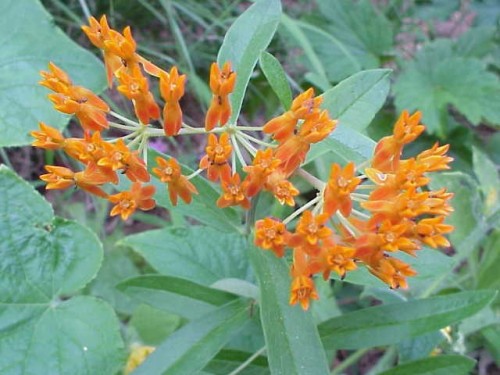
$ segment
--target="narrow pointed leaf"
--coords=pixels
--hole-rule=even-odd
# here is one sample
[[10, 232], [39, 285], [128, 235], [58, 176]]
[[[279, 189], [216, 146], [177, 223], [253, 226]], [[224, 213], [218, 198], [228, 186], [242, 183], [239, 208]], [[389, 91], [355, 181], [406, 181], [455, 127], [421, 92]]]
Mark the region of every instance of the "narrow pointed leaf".
[[216, 306], [220, 306], [234, 300], [236, 296], [226, 292], [204, 286], [185, 279], [170, 276], [158, 275], [145, 275], [126, 280], [118, 285], [117, 288], [136, 300], [148, 304], [157, 308], [177, 314], [190, 319], [196, 318], [215, 309]]
[[323, 348], [310, 312], [305, 312], [298, 306], [289, 306], [289, 299], [290, 278], [288, 267], [283, 259], [276, 258], [273, 254], [251, 246], [250, 251], [251, 261], [257, 276], [261, 292], [261, 317], [267, 348], [267, 352], [270, 369], [273, 374], [285, 374], [289, 375], [298, 374], [329, 374], [328, 366]]
[[231, 61], [233, 69], [237, 74], [235, 89], [231, 97], [232, 112], [231, 121], [235, 122], [241, 110], [243, 100], [248, 83], [261, 53], [266, 49], [274, 35], [280, 20], [281, 12], [281, 2], [278, 0], [259, 0], [238, 17], [226, 34], [218, 55], [217, 60], [220, 66], [227, 61]]
[[132, 375], [171, 374], [194, 374], [203, 369], [206, 365], [219, 351], [243, 326], [245, 322], [249, 320], [248, 306], [240, 300], [235, 300], [204, 316], [187, 324], [167, 338], [147, 359], [143, 364], [134, 371]]
[[264, 51], [261, 55], [259, 61], [260, 66], [263, 72], [271, 87], [278, 97], [281, 103], [286, 110], [290, 108], [292, 101], [292, 93], [286, 77], [286, 75], [280, 63], [274, 56], [269, 53]]
[[475, 364], [475, 361], [465, 356], [453, 355], [442, 355], [444, 356], [432, 357], [418, 360], [400, 365], [390, 370], [382, 372], [380, 375], [447, 375], [451, 374], [458, 375], [464, 375], [469, 374]]
[[355, 349], [394, 344], [410, 337], [418, 336], [447, 326], [458, 322], [467, 317], [471, 316], [490, 303], [496, 294], [495, 291], [484, 290], [480, 291], [470, 291], [394, 304], [373, 307], [346, 314], [320, 324], [318, 328], [325, 347], [329, 349]]

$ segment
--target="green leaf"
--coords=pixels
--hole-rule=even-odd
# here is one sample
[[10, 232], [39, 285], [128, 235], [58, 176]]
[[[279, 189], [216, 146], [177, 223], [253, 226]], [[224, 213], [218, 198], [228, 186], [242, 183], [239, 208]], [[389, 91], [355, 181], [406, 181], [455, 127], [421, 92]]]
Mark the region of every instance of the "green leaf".
[[482, 220], [482, 203], [479, 195], [477, 183], [468, 175], [458, 172], [437, 173], [433, 178], [431, 185], [432, 189], [446, 188], [455, 195], [450, 202], [455, 211], [447, 218], [446, 222], [456, 227], [449, 237], [453, 245], [458, 246], [466, 239], [476, 226], [480, 224]]
[[181, 319], [179, 316], [157, 309], [145, 304], [140, 304], [134, 312], [130, 320], [130, 324], [137, 332], [143, 343], [147, 345], [157, 346], [181, 325]]
[[2, 218], [0, 229], [0, 330], [0, 353], [0, 373], [5, 374], [32, 373], [61, 374], [78, 374], [113, 373], [122, 365], [123, 343], [120, 336], [118, 322], [111, 308], [104, 302], [91, 297], [81, 297], [67, 298], [82, 288], [96, 275], [102, 260], [102, 246], [92, 232], [76, 223], [55, 217], [49, 204], [29, 185], [4, 166], [0, 166], [0, 211]]
[[313, 144], [306, 158], [306, 164], [321, 157], [325, 158], [324, 162], [328, 164], [335, 162], [344, 165], [351, 161], [359, 164], [371, 158], [375, 147], [375, 142], [366, 136], [358, 132], [340, 124], [330, 135], [329, 137], [319, 143]]
[[203, 369], [207, 363], [211, 360], [230, 338], [237, 333], [248, 319], [248, 306], [240, 300], [235, 300], [204, 316], [187, 324], [172, 334], [149, 356], [145, 362], [134, 371], [132, 375], [169, 374], [194, 374]]
[[[199, 194], [193, 195], [193, 199], [190, 204], [186, 204], [180, 198], [177, 206], [173, 206], [168, 195], [167, 187], [165, 183], [160, 182], [158, 178], [154, 177], [152, 181], [156, 188], [155, 199], [160, 206], [167, 208], [170, 212], [181, 214], [196, 219], [202, 223], [224, 232], [241, 232], [241, 214], [232, 207], [221, 209], [215, 205], [220, 193], [209, 181], [200, 176], [197, 176], [190, 180], [197, 189]], [[148, 155], [148, 159], [152, 161], [158, 156], [168, 159], [170, 157], [150, 149]], [[191, 168], [181, 164], [183, 174], [188, 175], [194, 172]], [[155, 176], [150, 169], [156, 166], [156, 162], [151, 162], [149, 166], [150, 173]]]
[[399, 358], [399, 364], [407, 362], [421, 359], [430, 356], [432, 351], [442, 342], [446, 339], [440, 331], [436, 331], [412, 338], [408, 338], [400, 342], [398, 346]]
[[322, 95], [323, 99], [322, 108], [327, 109], [331, 117], [338, 120], [341, 125], [350, 129], [361, 131], [366, 129], [385, 102], [390, 88], [389, 76], [392, 70], [387, 69], [375, 69], [360, 72], [344, 80], [333, 88], [327, 91]]
[[475, 364], [475, 361], [465, 356], [453, 355], [441, 355], [443, 356], [431, 357], [411, 362], [400, 365], [390, 370], [382, 372], [380, 375], [446, 375], [450, 374], [459, 375], [464, 375], [469, 374]]
[[[223, 350], [203, 369], [215, 375], [225, 375], [229, 374], [241, 365], [245, 361], [253, 355], [250, 353], [233, 350]], [[266, 375], [270, 374], [268, 367], [267, 357], [259, 356], [251, 361], [245, 368], [240, 370], [237, 374], [246, 375]]]
[[372, 68], [379, 66], [379, 56], [390, 52], [393, 46], [393, 27], [389, 20], [380, 12], [375, 7], [369, 0], [363, 0], [356, 2], [348, 0], [318, 0], [319, 9], [322, 16], [328, 19], [324, 29], [330, 33], [350, 48], [352, 54], [360, 59], [364, 68]]
[[289, 306], [289, 299], [290, 279], [288, 266], [283, 259], [276, 258], [274, 254], [251, 246], [250, 253], [250, 258], [258, 279], [261, 292], [261, 306], [260, 313], [266, 342], [269, 365], [272, 373], [289, 375], [306, 373], [313, 374], [329, 374], [328, 365], [311, 313], [303, 311], [299, 306]]
[[476, 313], [489, 303], [494, 297], [497, 292], [486, 290], [481, 291], [465, 292], [405, 302], [368, 308], [341, 316], [323, 323], [318, 326], [321, 338], [326, 348], [349, 349], [355, 349], [394, 344], [410, 337], [415, 337], [448, 326]]
[[37, 83], [40, 79], [39, 70], [47, 70], [48, 61], [52, 61], [67, 71], [75, 84], [83, 84], [91, 90], [101, 91], [105, 86], [104, 70], [102, 64], [90, 53], [84, 50], [74, 43], [55, 25], [53, 19], [37, 0], [4, 0], [0, 7], [2, 18], [0, 25], [0, 35], [2, 35], [2, 53], [0, 59], [0, 80], [2, 87], [0, 98], [0, 134], [0, 147], [27, 145], [33, 141], [28, 132], [38, 129], [37, 122], [43, 121], [60, 129], [67, 124], [69, 117], [55, 111], [47, 98], [48, 90]]
[[292, 101], [292, 93], [289, 85], [287, 79], [285, 72], [279, 61], [275, 57], [269, 53], [264, 51], [260, 56], [259, 64], [263, 72], [271, 87], [278, 97], [281, 103], [286, 110], [290, 108]]
[[228, 61], [232, 62], [232, 68], [237, 74], [235, 89], [230, 97], [232, 108], [231, 122], [235, 122], [240, 112], [247, 87], [254, 68], [261, 53], [266, 49], [274, 35], [280, 20], [281, 14], [281, 2], [278, 0], [259, 0], [247, 9], [243, 14], [239, 16], [226, 33], [223, 43], [219, 51], [217, 59], [218, 64], [221, 65]]
[[500, 180], [496, 166], [486, 154], [476, 147], [473, 147], [473, 162], [474, 172], [479, 181], [479, 188], [483, 194], [484, 204], [484, 210], [486, 215], [490, 214], [494, 209], [498, 209], [499, 204], [498, 189], [500, 185]]
[[198, 226], [193, 226], [185, 229], [163, 229], [144, 232], [126, 237], [121, 244], [129, 246], [139, 253], [161, 274], [183, 278], [200, 284], [209, 285], [221, 279], [230, 278], [238, 278], [248, 280], [253, 279], [247, 256], [246, 242], [242, 236], [237, 234], [222, 233], [208, 227]]
[[481, 288], [500, 289], [500, 279], [497, 272], [500, 268], [500, 251], [497, 250], [500, 249], [500, 231], [496, 229], [488, 238], [484, 246], [483, 256], [480, 263], [480, 267], [478, 277], [478, 287]]
[[[310, 41], [301, 28], [298, 21], [291, 18], [284, 13], [281, 18], [281, 24], [297, 45], [303, 50], [306, 60], [312, 71], [311, 73], [316, 77], [313, 81], [320, 87], [326, 89], [330, 86], [326, 72], [322, 62], [323, 61], [313, 48]], [[324, 82], [322, 86], [320, 82]]]
[[451, 42], [440, 40], [426, 46], [416, 54], [415, 59], [403, 64], [403, 71], [396, 82], [394, 89], [398, 112], [406, 109], [410, 111], [420, 110], [423, 114], [423, 123], [427, 125], [429, 132], [444, 136], [448, 130], [444, 120], [448, 105], [452, 105], [468, 119], [472, 124], [477, 125], [484, 120], [494, 125], [500, 125], [500, 115], [495, 98], [500, 95], [500, 82], [496, 75], [487, 71], [484, 63], [476, 59], [459, 57], [453, 52]]
[[150, 305], [162, 310], [168, 311], [185, 317], [191, 319], [198, 317], [203, 314], [213, 310], [213, 306], [220, 306], [233, 300], [237, 297], [232, 294], [207, 287], [181, 278], [161, 275], [144, 275], [127, 280], [117, 285], [117, 288], [136, 300]]

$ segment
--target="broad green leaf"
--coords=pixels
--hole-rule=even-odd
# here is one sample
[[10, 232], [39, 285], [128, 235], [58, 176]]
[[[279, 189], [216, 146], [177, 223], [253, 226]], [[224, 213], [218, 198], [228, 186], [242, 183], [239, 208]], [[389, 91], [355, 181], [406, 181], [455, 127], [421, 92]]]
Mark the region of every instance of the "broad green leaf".
[[126, 279], [133, 277], [138, 276], [139, 272], [127, 254], [121, 249], [115, 249], [105, 252], [104, 260], [98, 274], [88, 287], [90, 294], [103, 299], [110, 303], [117, 312], [131, 314], [134, 310], [137, 304], [121, 291], [116, 288], [116, 284]]
[[453, 355], [441, 355], [443, 356], [432, 357], [406, 363], [398, 366], [390, 370], [382, 372], [380, 375], [447, 375], [451, 374], [458, 375], [465, 375], [469, 374], [475, 364], [475, 361], [465, 356]]
[[418, 360], [430, 356], [432, 351], [442, 342], [446, 339], [440, 331], [436, 331], [421, 335], [413, 338], [409, 338], [402, 341], [397, 345], [398, 349], [399, 359], [399, 365], [406, 362]]
[[473, 147], [473, 162], [474, 172], [479, 181], [479, 188], [483, 194], [484, 204], [484, 209], [486, 216], [495, 209], [498, 209], [499, 203], [500, 205], [499, 196], [500, 178], [497, 170], [497, 166], [491, 161], [486, 154], [476, 147]]
[[470, 176], [459, 172], [447, 172], [434, 175], [431, 184], [432, 189], [446, 188], [455, 195], [450, 202], [455, 211], [447, 218], [446, 222], [456, 227], [449, 237], [453, 245], [459, 246], [464, 240], [482, 220], [482, 203], [479, 195], [477, 182], [473, 180]]
[[[156, 188], [155, 198], [158, 204], [166, 208], [173, 213], [184, 215], [196, 219], [202, 223], [224, 232], [237, 232], [241, 231], [241, 215], [234, 208], [230, 207], [222, 209], [216, 206], [216, 202], [220, 194], [208, 180], [201, 176], [197, 176], [190, 181], [194, 184], [198, 191], [198, 195], [193, 195], [193, 199], [190, 204], [186, 204], [179, 198], [177, 206], [173, 206], [170, 200], [166, 184], [161, 182], [155, 177], [151, 180]], [[152, 168], [156, 166], [155, 158], [158, 156], [168, 159], [170, 157], [150, 149], [148, 156], [150, 172]], [[190, 168], [182, 164], [182, 173], [188, 175], [195, 172]]]
[[[328, 81], [327, 75], [321, 59], [312, 47], [310, 42], [300, 27], [298, 22], [289, 17], [284, 13], [281, 18], [281, 24], [284, 28], [292, 37], [298, 45], [300, 47], [301, 47], [311, 67], [314, 74], [319, 77], [319, 81], [323, 80]], [[329, 87], [329, 83], [326, 83], [326, 87]]]
[[276, 258], [274, 254], [251, 246], [250, 253], [250, 258], [258, 279], [261, 292], [260, 302], [261, 306], [260, 313], [266, 342], [269, 365], [272, 373], [289, 375], [306, 373], [315, 374], [329, 374], [328, 365], [311, 313], [303, 311], [299, 306], [289, 306], [289, 299], [290, 280], [289, 268], [283, 259]]
[[208, 227], [198, 226], [193, 226], [185, 229], [163, 229], [144, 232], [126, 237], [120, 244], [129, 246], [139, 253], [161, 274], [183, 278], [202, 284], [209, 285], [221, 279], [231, 278], [252, 279], [247, 253], [246, 242], [242, 236], [237, 234], [222, 233]]
[[471, 29], [460, 37], [456, 42], [455, 49], [458, 54], [463, 57], [475, 57], [482, 58], [493, 50], [494, 45], [495, 29], [494, 27], [479, 27]]
[[326, 159], [323, 161], [328, 164], [335, 162], [344, 165], [351, 161], [359, 164], [371, 158], [375, 147], [375, 142], [366, 136], [358, 132], [340, 124], [327, 138], [320, 142], [312, 145], [306, 159], [306, 164], [321, 157]]
[[321, 338], [326, 348], [349, 349], [355, 349], [394, 344], [410, 337], [415, 337], [448, 326], [476, 313], [489, 303], [494, 297], [497, 292], [484, 290], [482, 291], [464, 292], [394, 304], [373, 307], [346, 314], [323, 323], [318, 326]]
[[478, 287], [481, 288], [500, 289], [500, 278], [497, 272], [500, 268], [500, 251], [497, 250], [500, 249], [500, 232], [498, 229], [491, 234], [488, 238], [484, 248], [483, 256], [481, 260], [478, 277]]
[[274, 56], [269, 53], [264, 51], [260, 56], [259, 64], [263, 72], [271, 87], [278, 97], [281, 103], [286, 110], [290, 108], [292, 101], [292, 93], [286, 77], [286, 75], [280, 63]]
[[233, 69], [237, 75], [235, 88], [230, 98], [232, 107], [232, 111], [231, 122], [235, 122], [240, 112], [246, 89], [255, 66], [261, 53], [266, 49], [274, 35], [280, 20], [281, 14], [281, 2], [278, 0], [259, 0], [247, 9], [243, 14], [239, 16], [226, 33], [223, 43], [219, 51], [217, 59], [218, 64], [222, 66], [226, 61], [230, 61]]
[[141, 304], [136, 309], [131, 317], [129, 325], [135, 329], [142, 342], [147, 345], [157, 346], [181, 325], [181, 317], [155, 308], [145, 304]]
[[322, 95], [323, 99], [322, 108], [327, 109], [331, 117], [338, 120], [341, 125], [350, 129], [361, 131], [366, 129], [385, 102], [388, 94], [390, 86], [389, 77], [391, 70], [387, 69], [374, 69], [360, 72], [344, 80], [333, 88], [327, 91]]
[[[244, 362], [254, 354], [250, 353], [232, 350], [222, 350], [205, 368], [205, 370], [215, 375], [225, 375], [229, 374], [237, 368]], [[240, 370], [237, 374], [246, 375], [269, 375], [270, 373], [268, 366], [267, 358], [263, 356], [259, 356], [251, 361], [245, 368]]]
[[0, 211], [2, 218], [0, 229], [0, 335], [0, 373], [5, 374], [32, 373], [61, 374], [78, 374], [113, 373], [121, 366], [123, 345], [116, 316], [107, 304], [92, 297], [67, 297], [76, 293], [95, 277], [102, 260], [102, 246], [92, 232], [76, 223], [55, 217], [49, 204], [28, 184], [4, 166], [0, 166]]
[[500, 361], [500, 325], [496, 325], [487, 327], [481, 330], [481, 333], [486, 340], [486, 345], [492, 355], [498, 364]]
[[208, 362], [213, 358], [229, 339], [237, 333], [248, 319], [248, 306], [240, 300], [235, 300], [204, 316], [187, 324], [172, 334], [149, 356], [145, 362], [134, 371], [132, 375], [169, 374], [194, 374], [203, 369]]
[[356, 2], [348, 0], [318, 0], [319, 8], [322, 16], [326, 18], [327, 22], [324, 29], [349, 47], [352, 54], [362, 61], [363, 68], [373, 68], [379, 66], [379, 60], [380, 56], [391, 52], [393, 45], [393, 27], [389, 20], [380, 12], [375, 7], [371, 1], [367, 0], [363, 0]]
[[452, 105], [468, 119], [472, 124], [477, 125], [484, 120], [494, 125], [500, 125], [500, 116], [495, 98], [500, 95], [500, 82], [497, 76], [487, 71], [485, 63], [473, 58], [456, 57], [450, 41], [439, 40], [426, 46], [416, 54], [415, 59], [403, 64], [403, 71], [396, 82], [394, 89], [398, 112], [406, 109], [410, 111], [420, 110], [423, 114], [423, 123], [427, 125], [429, 132], [444, 136], [448, 130], [445, 121], [445, 115], [449, 105]]
[[0, 147], [26, 145], [33, 141], [28, 132], [38, 129], [37, 121], [43, 121], [60, 129], [67, 124], [69, 117], [55, 111], [47, 97], [49, 90], [39, 85], [40, 78], [39, 70], [47, 70], [48, 61], [52, 61], [67, 71], [75, 84], [83, 85], [92, 90], [100, 91], [105, 87], [104, 70], [102, 65], [91, 53], [84, 50], [70, 40], [60, 29], [55, 26], [52, 18], [37, 0], [3, 0], [0, 6], [1, 21], [0, 26], [0, 35], [2, 35], [2, 53], [0, 59], [0, 80], [2, 87], [0, 95], [0, 134]]
[[235, 299], [235, 295], [207, 287], [182, 278], [159, 275], [144, 275], [124, 281], [117, 286], [128, 295], [137, 300], [163, 310], [171, 312], [185, 317], [191, 319], [212, 310], [214, 306], [220, 306]]
[[343, 42], [321, 28], [311, 24], [283, 16], [282, 21], [283, 28], [281, 32], [290, 45], [300, 47], [303, 51], [304, 55], [298, 57], [300, 62], [304, 64], [310, 70], [304, 77], [322, 89], [327, 90], [330, 86], [330, 81], [337, 82], [361, 70], [363, 66], [358, 56], [355, 56], [348, 46]]

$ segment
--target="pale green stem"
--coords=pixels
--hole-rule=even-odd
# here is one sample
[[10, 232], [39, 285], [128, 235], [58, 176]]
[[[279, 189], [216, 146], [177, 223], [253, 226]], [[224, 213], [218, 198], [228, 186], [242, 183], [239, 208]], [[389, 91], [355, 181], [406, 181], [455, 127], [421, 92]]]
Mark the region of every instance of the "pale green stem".
[[124, 140], [132, 138], [137, 136], [139, 132], [138, 130], [137, 130], [132, 133], [130, 133], [124, 136], [108, 140], [106, 141], [110, 143], [114, 143], [120, 139]]
[[244, 131], [262, 131], [263, 129], [263, 127], [259, 127], [245, 126], [236, 126], [236, 129]]
[[250, 144], [244, 137], [241, 137], [241, 135], [237, 133], [235, 135], [238, 140], [252, 156], [255, 156], [257, 149]]
[[295, 211], [293, 213], [283, 220], [283, 222], [285, 225], [292, 221], [293, 219], [317, 203], [321, 200], [321, 195], [318, 194], [315, 198], [305, 204]]
[[139, 128], [136, 126], [132, 127], [132, 126], [125, 125], [113, 122], [112, 123], [111, 121], [107, 123], [112, 127], [123, 130], [130, 131], [135, 131]]
[[[246, 163], [239, 147], [237, 138], [235, 134], [231, 134], [231, 139], [235, 153], [240, 162], [242, 166], [247, 166], [247, 163]], [[236, 159], [233, 154], [233, 173], [237, 172], [236, 171]]]
[[229, 374], [230, 375], [236, 375], [238, 374], [247, 367], [249, 366], [252, 361], [265, 352], [266, 348], [266, 346], [263, 347], [253, 354], [244, 362]]
[[201, 173], [202, 171], [203, 173], [203, 169], [199, 168], [201, 169], [199, 169], [187, 176], [188, 181], [189, 180], [195, 177]]
[[364, 219], [370, 219], [370, 216], [358, 210], [354, 209], [351, 210], [352, 214], [356, 215]]
[[368, 194], [352, 193], [351, 192], [351, 196], [354, 197], [362, 199], [366, 199], [365, 200], [369, 198], [369, 195]]
[[269, 148], [273, 148], [274, 146], [274, 145], [259, 139], [243, 132], [238, 133], [242, 136], [255, 143]]
[[354, 227], [352, 225], [338, 210], [336, 213], [336, 217], [338, 218], [340, 222], [349, 232], [353, 237], [357, 237], [358, 233], [359, 234], [357, 229]]
[[135, 121], [131, 120], [126, 117], [119, 114], [113, 111], [109, 111], [109, 114], [118, 119], [126, 123], [135, 127], [139, 127], [143, 126], [143, 125]]
[[342, 372], [354, 364], [370, 350], [369, 348], [367, 349], [362, 349], [358, 350], [352, 354], [344, 360], [337, 366], [332, 370], [330, 374], [333, 375], [337, 375], [342, 374]]
[[85, 0], [79, 0], [80, 5], [85, 16], [87, 20], [89, 20], [91, 16], [91, 13], [89, 8]]
[[378, 185], [371, 184], [367, 184], [365, 185], [360, 185], [356, 187], [356, 190], [371, 190], [375, 189], [379, 187]]
[[323, 190], [326, 184], [322, 181], [308, 172], [301, 168], [299, 168], [296, 173], [298, 175], [304, 179], [308, 182], [314, 187], [321, 191]]

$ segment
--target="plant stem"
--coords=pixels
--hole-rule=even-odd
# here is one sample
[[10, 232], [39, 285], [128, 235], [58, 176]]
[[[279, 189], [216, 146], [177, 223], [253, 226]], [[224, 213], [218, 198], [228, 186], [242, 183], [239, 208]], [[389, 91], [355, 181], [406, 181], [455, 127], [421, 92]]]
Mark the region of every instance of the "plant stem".
[[286, 218], [282, 222], [286, 225], [296, 217], [309, 208], [317, 203], [321, 200], [321, 195], [318, 194], [315, 198], [305, 204], [291, 214]]
[[236, 133], [235, 135], [236, 137], [239, 141], [252, 156], [255, 156], [257, 149], [253, 146], [243, 137], [240, 134]]
[[263, 347], [253, 354], [244, 362], [229, 374], [230, 375], [236, 375], [238, 374], [247, 367], [249, 366], [252, 361], [265, 352], [266, 348], [266, 346]]
[[314, 187], [318, 190], [321, 191], [323, 190], [326, 184], [322, 181], [308, 172], [301, 168], [299, 168], [296, 173], [298, 175], [304, 179], [308, 182]]
[[359, 360], [362, 356], [366, 354], [370, 349], [366, 349], [362, 349], [358, 350], [352, 354], [348, 357], [335, 368], [331, 371], [330, 375], [337, 375], [341, 374], [344, 370], [348, 368]]
[[[242, 166], [247, 166], [247, 165], [246, 161], [245, 161], [238, 144], [237, 138], [236, 138], [235, 134], [231, 134], [231, 139], [235, 153]], [[234, 173], [236, 169], [234, 166], [233, 170], [233, 174]], [[235, 160], [234, 158], [233, 156], [233, 160]]]
[[253, 142], [260, 145], [267, 147], [274, 147], [273, 145], [269, 143], [252, 136], [243, 132], [238, 133], [243, 137], [244, 137]]
[[127, 124], [131, 125], [135, 127], [140, 127], [144, 125], [139, 124], [139, 123], [129, 119], [126, 117], [121, 115], [116, 112], [112, 111], [109, 111], [109, 114], [114, 117], [122, 121]]

